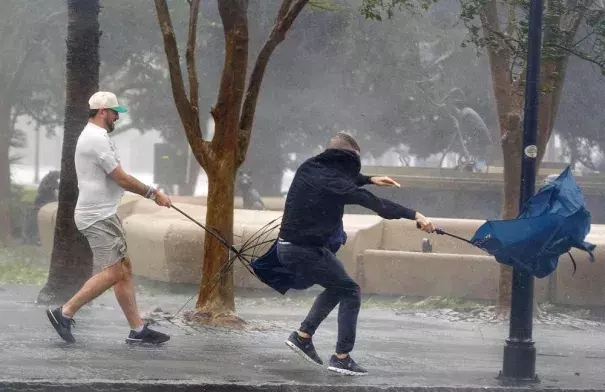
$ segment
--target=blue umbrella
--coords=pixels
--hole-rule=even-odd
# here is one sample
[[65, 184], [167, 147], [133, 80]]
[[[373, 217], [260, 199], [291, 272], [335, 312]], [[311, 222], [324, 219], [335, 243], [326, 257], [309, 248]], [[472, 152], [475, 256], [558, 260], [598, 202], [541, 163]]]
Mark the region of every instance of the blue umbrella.
[[[557, 268], [559, 257], [574, 247], [588, 252], [591, 262], [595, 262], [593, 252], [596, 245], [583, 241], [590, 230], [591, 217], [580, 189], [568, 166], [555, 181], [543, 187], [527, 201], [516, 219], [487, 221], [476, 232], [470, 241], [450, 234], [442, 230], [435, 230], [439, 234], [446, 234], [465, 241], [493, 255], [499, 263], [519, 268], [538, 278], [546, 277]], [[572, 257], [575, 272], [575, 262]]]

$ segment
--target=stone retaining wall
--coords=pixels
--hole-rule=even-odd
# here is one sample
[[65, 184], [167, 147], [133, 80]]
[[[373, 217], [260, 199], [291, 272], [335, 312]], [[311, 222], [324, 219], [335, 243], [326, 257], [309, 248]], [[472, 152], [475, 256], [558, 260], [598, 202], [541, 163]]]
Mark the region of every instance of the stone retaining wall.
[[[478, 300], [493, 300], [497, 299], [499, 265], [493, 258], [482, 251], [461, 241], [436, 234], [428, 235], [416, 229], [414, 222], [403, 220], [385, 220], [373, 215], [359, 215], [345, 214], [344, 225], [348, 235], [348, 243], [337, 253], [348, 272], [356, 279], [365, 294], [374, 293], [420, 297], [433, 296], [450, 296]], [[128, 195], [123, 198], [118, 213], [123, 222], [135, 274], [159, 281], [197, 284], [201, 281], [204, 241], [204, 231], [176, 211], [157, 207], [154, 203], [137, 196]], [[605, 225], [594, 225], [587, 241], [597, 244], [596, 262], [591, 265], [585, 252], [572, 251], [579, 269], [573, 276], [570, 259], [565, 255], [560, 258], [560, 266], [550, 277], [535, 280], [535, 295], [538, 300], [561, 304], [599, 306], [605, 305]], [[250, 239], [267, 223], [281, 216], [281, 211], [256, 211], [236, 209], [234, 213], [234, 242], [237, 248]], [[56, 202], [41, 208], [38, 218], [43, 249], [50, 255], [52, 245], [56, 211]], [[453, 234], [469, 239], [483, 221], [479, 220], [434, 218], [435, 224]], [[268, 289], [238, 262], [234, 266], [234, 279], [236, 287]], [[197, 200], [177, 197], [172, 200], [181, 209], [200, 222], [204, 223], [206, 210], [204, 203], [190, 203]], [[432, 253], [422, 253], [422, 240], [428, 237], [433, 247]], [[256, 248], [256, 255], [262, 254], [271, 244]], [[274, 230], [266, 238], [275, 238], [278, 230]]]

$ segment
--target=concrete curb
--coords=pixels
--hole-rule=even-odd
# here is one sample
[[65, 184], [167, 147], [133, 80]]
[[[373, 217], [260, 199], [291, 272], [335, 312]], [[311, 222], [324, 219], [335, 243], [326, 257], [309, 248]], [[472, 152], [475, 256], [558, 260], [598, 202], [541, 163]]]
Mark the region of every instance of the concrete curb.
[[540, 386], [540, 384], [533, 384], [517, 387], [489, 386], [441, 386], [437, 387], [423, 386], [386, 386], [315, 384], [284, 384], [274, 383], [270, 384], [222, 383], [216, 383], [188, 381], [156, 380], [133, 381], [125, 380], [119, 381], [106, 379], [74, 380], [25, 380], [9, 379], [0, 381], [0, 390], [8, 392], [17, 391], [46, 391], [89, 392], [119, 391], [124, 392], [158, 392], [162, 391], [195, 392], [332, 392], [511, 392], [515, 391], [550, 392], [598, 392], [605, 391], [605, 389], [575, 389]]

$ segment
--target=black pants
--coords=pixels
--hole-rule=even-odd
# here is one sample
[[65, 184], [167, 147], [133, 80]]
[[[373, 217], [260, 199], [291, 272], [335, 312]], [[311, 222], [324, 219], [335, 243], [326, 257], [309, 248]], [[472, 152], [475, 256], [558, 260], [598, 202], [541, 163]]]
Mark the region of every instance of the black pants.
[[312, 247], [302, 246], [286, 243], [278, 243], [278, 254], [279, 260], [296, 274], [297, 278], [310, 285], [317, 284], [326, 289], [317, 297], [308, 315], [301, 325], [300, 331], [313, 335], [321, 323], [340, 302], [338, 317], [338, 339], [336, 347], [336, 354], [344, 354], [352, 351], [355, 341], [358, 314], [360, 309], [361, 298], [359, 286], [347, 273], [342, 263], [327, 247]]

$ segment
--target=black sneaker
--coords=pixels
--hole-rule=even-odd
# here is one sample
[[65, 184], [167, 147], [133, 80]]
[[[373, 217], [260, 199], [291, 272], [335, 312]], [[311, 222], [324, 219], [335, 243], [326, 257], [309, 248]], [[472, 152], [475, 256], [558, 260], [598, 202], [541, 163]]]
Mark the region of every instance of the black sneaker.
[[71, 332], [71, 327], [75, 325], [75, 321], [73, 319], [63, 316], [61, 307], [60, 307], [53, 310], [49, 309], [46, 310], [46, 313], [51, 323], [59, 335], [62, 339], [69, 343], [74, 343], [75, 339]]
[[133, 344], [139, 343], [158, 344], [164, 343], [170, 339], [170, 336], [160, 332], [150, 329], [146, 323], [143, 329], [141, 332], [136, 332], [133, 330], [131, 330], [129, 335], [127, 339], [126, 338], [126, 343]]
[[355, 363], [355, 362], [350, 356], [350, 355], [343, 359], [338, 358], [335, 354], [330, 359], [330, 365], [328, 368], [328, 370], [336, 372], [347, 375], [362, 376], [367, 374], [367, 370], [366, 370]]
[[315, 349], [311, 338], [305, 338], [301, 337], [295, 330], [285, 343], [289, 347], [308, 361], [321, 365], [324, 363], [319, 357]]

